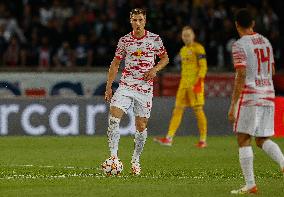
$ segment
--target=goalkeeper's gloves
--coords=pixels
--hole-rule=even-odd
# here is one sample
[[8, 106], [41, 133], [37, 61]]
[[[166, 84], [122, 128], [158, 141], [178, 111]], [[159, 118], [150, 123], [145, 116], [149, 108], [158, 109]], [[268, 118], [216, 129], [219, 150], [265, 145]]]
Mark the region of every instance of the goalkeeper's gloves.
[[199, 78], [193, 87], [193, 91], [194, 93], [198, 93], [202, 92], [202, 83], [204, 80], [204, 78]]

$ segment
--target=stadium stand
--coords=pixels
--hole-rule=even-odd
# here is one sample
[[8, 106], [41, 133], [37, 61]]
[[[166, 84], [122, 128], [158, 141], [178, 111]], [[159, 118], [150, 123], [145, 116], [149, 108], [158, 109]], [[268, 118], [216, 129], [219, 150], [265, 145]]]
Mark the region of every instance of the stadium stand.
[[232, 43], [237, 39], [232, 20], [234, 11], [239, 7], [247, 6], [252, 10], [256, 19], [256, 31], [266, 36], [271, 40], [274, 50], [277, 69], [281, 68], [283, 64], [283, 49], [280, 44], [284, 42], [280, 35], [281, 29], [280, 25], [281, 21], [280, 13], [284, 3], [280, 0], [272, 1], [262, 0], [236, 1], [214, 0], [184, 0], [180, 1], [172, 0], [147, 1], [133, 0], [24, 0], [1, 0], [0, 5], [0, 68], [11, 68], [20, 67], [42, 71], [53, 69], [67, 69], [71, 67], [89, 68], [106, 67], [110, 62], [114, 52], [117, 40], [122, 35], [126, 34], [130, 28], [127, 18], [131, 7], [146, 7], [148, 11], [149, 29], [153, 32], [158, 32], [163, 38], [171, 60], [170, 68], [175, 69], [175, 57], [182, 43], [179, 36], [182, 26], [191, 25], [196, 31], [198, 36], [197, 40], [205, 46], [210, 70], [232, 71], [230, 52]]

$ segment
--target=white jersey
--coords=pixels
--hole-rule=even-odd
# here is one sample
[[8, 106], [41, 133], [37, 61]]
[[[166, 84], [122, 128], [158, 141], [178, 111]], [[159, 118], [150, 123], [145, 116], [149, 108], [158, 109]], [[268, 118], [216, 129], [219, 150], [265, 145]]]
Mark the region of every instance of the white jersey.
[[151, 95], [153, 94], [153, 80], [149, 80], [147, 81], [143, 79], [143, 74], [148, 71], [155, 66], [155, 60], [156, 56], [161, 56], [166, 52], [165, 48], [161, 39], [158, 35], [145, 30], [145, 34], [142, 38], [137, 38], [133, 35], [133, 31], [124, 36], [120, 38], [115, 54], [116, 58], [121, 60], [125, 57], [125, 67], [122, 73], [122, 76], [120, 82], [120, 87], [130, 89], [136, 91], [140, 93]]
[[269, 41], [263, 36], [257, 33], [253, 33], [255, 34], [243, 36], [233, 44], [232, 50], [234, 66], [234, 68], [245, 67], [246, 73], [245, 85], [241, 94], [239, 102], [243, 106], [273, 106], [275, 96], [273, 83], [272, 78], [272, 67], [274, 67], [274, 63], [273, 50], [271, 45]]

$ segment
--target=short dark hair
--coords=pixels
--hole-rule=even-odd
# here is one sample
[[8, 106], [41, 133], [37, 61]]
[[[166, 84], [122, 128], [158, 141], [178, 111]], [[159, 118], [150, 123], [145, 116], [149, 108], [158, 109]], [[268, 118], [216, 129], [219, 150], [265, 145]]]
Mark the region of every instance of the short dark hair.
[[237, 11], [235, 16], [235, 20], [238, 24], [239, 25], [244, 28], [249, 28], [252, 24], [254, 20], [251, 14], [248, 10], [249, 9], [243, 8]]
[[135, 8], [131, 10], [130, 15], [130, 20], [132, 16], [133, 15], [143, 14], [146, 18], [146, 9], [142, 8]]

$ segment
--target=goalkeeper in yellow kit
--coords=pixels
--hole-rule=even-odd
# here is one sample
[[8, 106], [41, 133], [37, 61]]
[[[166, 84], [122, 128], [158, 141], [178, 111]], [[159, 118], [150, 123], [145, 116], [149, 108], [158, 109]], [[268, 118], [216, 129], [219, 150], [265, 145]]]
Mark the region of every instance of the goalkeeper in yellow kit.
[[194, 41], [195, 36], [193, 31], [190, 26], [185, 26], [182, 30], [182, 39], [185, 45], [181, 49], [179, 53], [181, 60], [181, 78], [179, 86], [176, 97], [176, 101], [175, 106], [170, 123], [168, 132], [166, 137], [162, 138], [157, 137], [153, 140], [163, 145], [171, 146], [176, 132], [181, 122], [185, 107], [192, 107], [196, 116], [200, 135], [200, 139], [196, 146], [200, 148], [205, 148], [207, 145], [206, 141], [207, 133], [207, 120], [203, 109], [204, 103], [204, 80], [207, 70], [207, 64], [205, 51], [202, 45]]

